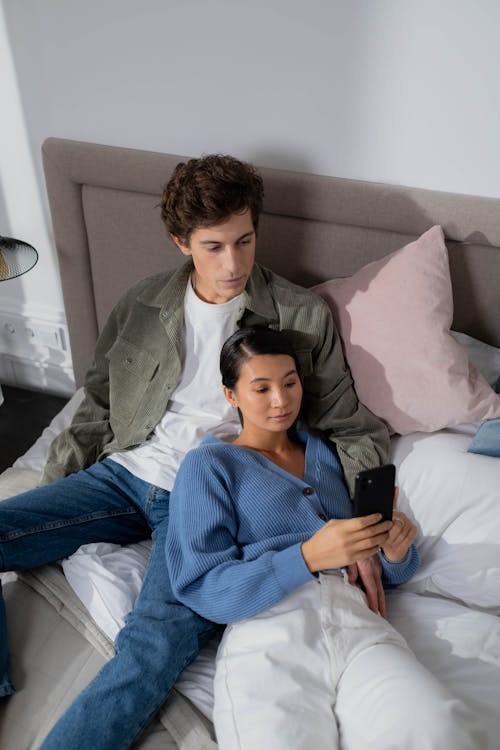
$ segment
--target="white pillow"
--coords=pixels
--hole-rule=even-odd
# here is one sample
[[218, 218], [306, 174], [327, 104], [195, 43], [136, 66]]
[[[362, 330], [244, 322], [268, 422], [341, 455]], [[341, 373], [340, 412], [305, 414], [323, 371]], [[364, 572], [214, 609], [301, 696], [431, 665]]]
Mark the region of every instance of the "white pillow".
[[430, 434], [417, 433], [392, 438], [393, 460], [397, 467], [397, 481], [399, 488], [399, 508], [414, 518], [420, 528], [417, 541], [422, 563], [418, 572], [403, 588], [414, 592], [438, 594], [496, 614], [500, 614], [500, 459], [466, 452], [476, 425], [472, 425], [470, 430], [445, 430]]

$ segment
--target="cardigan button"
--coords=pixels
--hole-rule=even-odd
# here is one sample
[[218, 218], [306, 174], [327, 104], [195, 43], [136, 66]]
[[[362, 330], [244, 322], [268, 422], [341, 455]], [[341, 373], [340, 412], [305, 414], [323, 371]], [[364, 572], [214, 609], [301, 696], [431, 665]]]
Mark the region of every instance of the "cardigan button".
[[307, 487], [303, 489], [303, 493], [305, 496], [309, 496], [313, 494], [314, 493], [314, 489], [311, 487]]
[[326, 515], [323, 513], [319, 513], [318, 516], [320, 519], [321, 520], [326, 522], [328, 520]]

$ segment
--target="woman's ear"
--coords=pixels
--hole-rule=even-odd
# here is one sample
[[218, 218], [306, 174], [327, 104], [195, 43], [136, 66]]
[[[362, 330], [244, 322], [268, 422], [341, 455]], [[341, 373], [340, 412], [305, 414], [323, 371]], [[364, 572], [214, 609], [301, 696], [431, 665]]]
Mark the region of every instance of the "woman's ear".
[[223, 386], [223, 392], [225, 397], [228, 402], [233, 408], [237, 408], [238, 404], [233, 390], [228, 388], [225, 386]]

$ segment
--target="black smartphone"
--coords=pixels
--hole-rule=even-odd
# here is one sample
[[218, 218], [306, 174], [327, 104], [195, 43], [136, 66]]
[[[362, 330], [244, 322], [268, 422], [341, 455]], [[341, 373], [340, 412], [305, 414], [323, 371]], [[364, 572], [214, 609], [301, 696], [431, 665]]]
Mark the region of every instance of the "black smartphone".
[[354, 511], [354, 516], [362, 516], [369, 515], [373, 513], [381, 513], [384, 520], [392, 520], [395, 486], [395, 466], [392, 464], [387, 464], [360, 472], [356, 475], [355, 482]]

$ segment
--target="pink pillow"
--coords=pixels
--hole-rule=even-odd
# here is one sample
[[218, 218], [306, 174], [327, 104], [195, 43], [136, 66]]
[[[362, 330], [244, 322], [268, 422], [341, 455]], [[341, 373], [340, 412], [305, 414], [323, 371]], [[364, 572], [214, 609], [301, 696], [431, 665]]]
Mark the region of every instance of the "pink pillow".
[[418, 431], [429, 432], [460, 423], [500, 417], [500, 399], [476, 368], [469, 361], [466, 349], [449, 334], [454, 312], [447, 251], [442, 228], [435, 225], [418, 239], [395, 252], [365, 266], [349, 278], [329, 280], [313, 288], [329, 304], [343, 341], [347, 360], [353, 376], [358, 397], [372, 411], [386, 421], [391, 431], [402, 434]]

